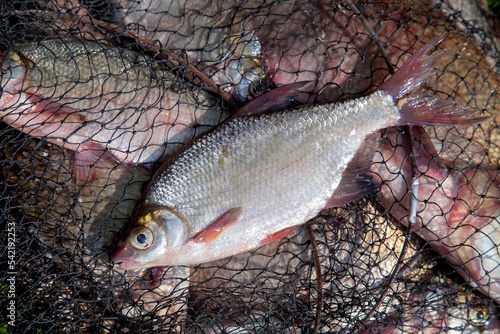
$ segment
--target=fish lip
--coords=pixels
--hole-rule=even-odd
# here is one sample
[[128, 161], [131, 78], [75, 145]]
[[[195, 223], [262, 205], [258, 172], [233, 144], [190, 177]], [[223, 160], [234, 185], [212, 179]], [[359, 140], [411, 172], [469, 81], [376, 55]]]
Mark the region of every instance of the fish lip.
[[137, 262], [124, 255], [124, 250], [122, 249], [115, 249], [111, 254], [111, 261], [116, 264], [120, 266], [120, 268], [124, 270], [137, 269]]
[[119, 258], [113, 258], [112, 262], [113, 261], [116, 264], [120, 266], [120, 269], [125, 270], [139, 269], [141, 267], [137, 266], [139, 263], [133, 260], [121, 258], [117, 257]]

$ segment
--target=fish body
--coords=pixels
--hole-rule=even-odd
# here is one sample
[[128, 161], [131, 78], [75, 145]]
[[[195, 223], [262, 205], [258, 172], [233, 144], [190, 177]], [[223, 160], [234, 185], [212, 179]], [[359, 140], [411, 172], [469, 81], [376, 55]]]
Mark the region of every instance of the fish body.
[[241, 8], [242, 2], [233, 0], [217, 1], [181, 1], [177, 0], [145, 1], [136, 1], [125, 0], [117, 2], [112, 2], [116, 23], [124, 26], [135, 25], [140, 34], [151, 40], [159, 40], [165, 49], [186, 54], [190, 63], [194, 64], [219, 86], [241, 102], [243, 102], [254, 93], [255, 87], [262, 84], [265, 78], [261, 56], [261, 45], [254, 30], [248, 28], [248, 14]]
[[[414, 174], [419, 183], [416, 203], [418, 215], [412, 229], [432, 246], [437, 251], [445, 256], [448, 261], [467, 282], [495, 300], [500, 302], [500, 257], [499, 253], [500, 237], [500, 171], [489, 165], [471, 165], [460, 170], [448, 168], [449, 162], [440, 163], [436, 158], [434, 147], [427, 137], [415, 130], [415, 136], [420, 142], [415, 143], [416, 156], [415, 160], [416, 168]], [[379, 155], [372, 169], [375, 181], [381, 183], [382, 203], [393, 216], [404, 224], [408, 224], [408, 212], [410, 197], [407, 186], [412, 182], [411, 160], [407, 158], [410, 151], [409, 139], [391, 130], [380, 146]]]
[[[146, 193], [140, 215], [145, 215], [146, 219], [165, 220], [171, 229], [176, 223], [182, 232], [177, 239], [179, 251], [161, 260], [168, 264], [192, 264], [219, 259], [254, 248], [275, 232], [301, 224], [315, 216], [320, 209], [324, 208], [340, 182], [344, 170], [358, 148], [363, 144], [364, 134], [375, 131], [397, 121], [399, 117], [397, 108], [393, 107], [390, 98], [381, 94], [376, 94], [364, 102], [354, 101], [350, 105], [311, 107], [265, 115], [235, 118], [196, 142], [156, 174]], [[195, 242], [188, 240], [231, 208], [243, 208], [239, 222], [228, 227], [212, 242]], [[365, 116], [369, 114], [379, 115], [368, 123]], [[355, 116], [350, 108], [360, 105]], [[385, 113], [377, 113], [377, 109], [385, 110]]]
[[[358, 79], [366, 77], [362, 70], [366, 55], [371, 53], [367, 46], [371, 43], [368, 32], [348, 8], [339, 8], [334, 2], [300, 0], [273, 2], [258, 0], [250, 0], [242, 3], [249, 16], [249, 25], [255, 29], [258, 39], [262, 45], [262, 53], [263, 63], [271, 81], [278, 86], [296, 81], [310, 81], [315, 83], [310, 93], [317, 97], [322, 102], [338, 98], [344, 94], [353, 96], [358, 95], [369, 88], [368, 83]], [[377, 65], [372, 61], [368, 61], [372, 67]], [[383, 35], [384, 31], [377, 31]]]
[[172, 153], [177, 144], [190, 140], [195, 133], [194, 125], [213, 126], [220, 121], [224, 113], [218, 103], [205, 92], [197, 90], [175, 77], [172, 73], [159, 69], [152, 60], [135, 52], [91, 41], [69, 39], [17, 45], [17, 51], [6, 54], [1, 63], [4, 73], [1, 80], [2, 93], [0, 101], [0, 116], [2, 121], [32, 136], [44, 138], [50, 142], [77, 152], [76, 165], [90, 166], [103, 156], [113, 161], [140, 164], [155, 162], [165, 154]]
[[[281, 237], [317, 214], [321, 209], [341, 204], [360, 197], [374, 189], [357, 174], [351, 175], [350, 171], [362, 171], [370, 166], [357, 151], [363, 146], [366, 136], [380, 129], [395, 125], [409, 123], [424, 124], [438, 122], [450, 123], [471, 122], [464, 114], [451, 114], [442, 103], [402, 97], [424, 80], [433, 63], [425, 56], [439, 39], [435, 38], [394, 75], [376, 92], [368, 96], [338, 104], [310, 106], [273, 113], [233, 118], [194, 142], [173, 159], [162, 166], [152, 179], [136, 209], [135, 217], [121, 236], [112, 257], [124, 269], [168, 265], [195, 264], [215, 260], [246, 251]], [[351, 186], [339, 187], [340, 181]]]

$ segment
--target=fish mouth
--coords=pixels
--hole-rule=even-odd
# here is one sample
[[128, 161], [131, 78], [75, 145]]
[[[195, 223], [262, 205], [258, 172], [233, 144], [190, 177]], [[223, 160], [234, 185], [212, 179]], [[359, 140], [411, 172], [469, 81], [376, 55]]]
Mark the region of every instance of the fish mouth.
[[123, 270], [128, 270], [137, 269], [141, 268], [140, 264], [135, 261], [129, 259], [113, 258], [113, 262], [121, 267], [119, 268]]
[[123, 260], [119, 262], [115, 261], [112, 261], [121, 267], [122, 270], [127, 270], [138, 269], [138, 268], [135, 261], [125, 260]]
[[141, 267], [139, 263], [131, 259], [123, 254], [123, 250], [115, 250], [111, 255], [111, 259], [115, 264], [119, 265], [122, 270], [126, 270], [137, 269]]

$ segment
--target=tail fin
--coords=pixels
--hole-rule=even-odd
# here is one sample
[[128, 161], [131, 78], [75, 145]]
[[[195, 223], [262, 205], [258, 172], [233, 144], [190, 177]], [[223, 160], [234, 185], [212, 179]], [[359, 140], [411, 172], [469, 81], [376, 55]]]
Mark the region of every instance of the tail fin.
[[432, 39], [421, 49], [412, 56], [409, 60], [405, 62], [403, 66], [387, 80], [384, 83], [379, 89], [392, 96], [394, 101], [398, 101], [405, 95], [419, 86], [426, 81], [435, 65], [438, 57], [443, 52], [441, 51], [437, 52], [432, 55], [429, 54], [435, 46], [444, 40], [444, 34], [440, 34]]
[[401, 99], [398, 104], [400, 113], [400, 118], [397, 125], [470, 125], [480, 123], [492, 117], [490, 116], [476, 115], [478, 110], [458, 107], [451, 101], [444, 101], [425, 95], [419, 95]]
[[380, 90], [391, 96], [394, 102], [400, 109], [401, 116], [397, 125], [465, 125], [479, 123], [490, 117], [478, 116], [473, 116], [476, 110], [461, 108], [457, 108], [452, 101], [442, 101], [427, 95], [420, 95], [403, 97], [418, 87], [427, 80], [436, 63], [438, 58], [442, 54], [442, 50], [429, 55], [435, 46], [444, 40], [444, 34], [440, 34], [429, 41], [422, 49], [417, 52], [395, 73], [380, 87]]

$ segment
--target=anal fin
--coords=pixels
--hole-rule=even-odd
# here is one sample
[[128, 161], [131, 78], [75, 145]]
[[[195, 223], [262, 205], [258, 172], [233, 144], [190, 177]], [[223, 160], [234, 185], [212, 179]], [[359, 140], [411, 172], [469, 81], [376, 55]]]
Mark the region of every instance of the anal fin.
[[358, 200], [368, 195], [380, 186], [371, 180], [373, 179], [367, 174], [371, 165], [378, 134], [375, 134], [368, 138], [366, 142], [356, 153], [348, 164], [346, 169], [343, 174], [340, 183], [326, 204], [325, 209], [337, 207], [353, 201]]
[[205, 228], [199, 232], [195, 234], [192, 238], [193, 242], [198, 243], [205, 242], [209, 242], [215, 239], [219, 235], [228, 227], [232, 225], [237, 222], [241, 218], [243, 211], [243, 207], [236, 207], [228, 210], [211, 223]]
[[367, 196], [380, 186], [373, 182], [369, 176], [361, 175], [355, 175], [354, 177], [350, 175], [345, 175], [344, 173], [342, 180], [340, 184], [326, 204], [325, 209], [337, 207], [360, 199]]

